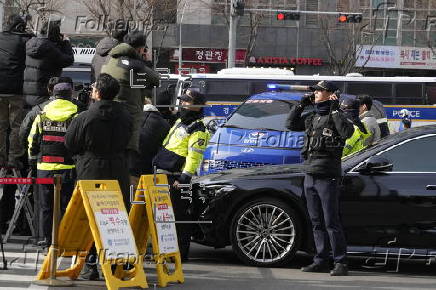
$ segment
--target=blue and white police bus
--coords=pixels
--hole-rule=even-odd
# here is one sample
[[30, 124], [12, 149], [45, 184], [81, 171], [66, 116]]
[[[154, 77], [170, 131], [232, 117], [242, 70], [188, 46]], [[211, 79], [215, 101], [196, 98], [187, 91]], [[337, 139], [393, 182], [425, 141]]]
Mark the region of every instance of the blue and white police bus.
[[267, 91], [268, 83], [299, 85], [313, 85], [322, 79], [334, 82], [342, 93], [355, 95], [368, 94], [383, 104], [385, 109], [391, 132], [397, 131], [401, 118], [401, 110], [408, 109], [414, 126], [423, 125], [436, 122], [436, 77], [366, 77], [353, 75], [347, 76], [293, 75], [293, 72], [281, 69], [261, 68], [234, 68], [222, 70], [216, 74], [193, 74], [180, 79], [177, 88], [177, 95], [181, 94], [187, 86], [198, 88], [201, 93], [205, 94], [209, 107], [205, 107], [205, 115], [209, 118], [226, 118], [244, 101], [251, 95]]

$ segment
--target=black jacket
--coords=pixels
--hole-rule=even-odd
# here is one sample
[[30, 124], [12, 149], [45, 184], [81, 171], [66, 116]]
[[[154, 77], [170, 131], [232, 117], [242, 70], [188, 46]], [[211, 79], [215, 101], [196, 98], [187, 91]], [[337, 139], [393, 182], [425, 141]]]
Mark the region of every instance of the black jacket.
[[30, 34], [11, 31], [0, 32], [0, 94], [22, 94], [23, 76], [25, 67], [26, 53], [25, 55], [26, 47], [26, 42], [30, 39], [31, 35]]
[[123, 104], [113, 101], [102, 100], [91, 105], [87, 111], [81, 113], [74, 119], [69, 127], [65, 136], [65, 145], [75, 156], [76, 162], [77, 180], [108, 179], [114, 179], [119, 181], [126, 204], [129, 192], [129, 175], [125, 153], [126, 148], [132, 132], [132, 119], [125, 108]]
[[94, 82], [99, 77], [102, 66], [106, 63], [108, 58], [109, 58], [109, 53], [113, 47], [114, 47], [120, 43], [115, 39], [111, 37], [104, 37], [104, 38], [100, 40], [96, 47], [96, 52], [92, 60], [91, 71], [91, 81]]
[[342, 111], [335, 111], [330, 114], [322, 115], [315, 112], [310, 112], [306, 114], [302, 114], [304, 109], [300, 104], [292, 107], [288, 117], [286, 127], [293, 131], [305, 131], [304, 144], [301, 153], [305, 161], [305, 171], [310, 174], [328, 177], [336, 177], [340, 176], [342, 172], [341, 167], [341, 160], [343, 148], [346, 140], [352, 136], [354, 129], [352, 122], [346, 118]]
[[145, 107], [144, 118], [142, 122], [140, 130], [139, 151], [139, 155], [131, 169], [131, 175], [138, 176], [145, 174], [153, 174], [152, 160], [157, 153], [170, 129], [170, 125], [163, 117], [159, 111], [152, 105], [146, 105]]
[[26, 101], [29, 106], [34, 106], [43, 102], [49, 98], [47, 87], [48, 82], [51, 77], [60, 76], [63, 68], [72, 65], [74, 61], [73, 51], [69, 41], [64, 41], [56, 43], [47, 38], [33, 37], [26, 44], [26, 67], [24, 73], [23, 95], [26, 95]]

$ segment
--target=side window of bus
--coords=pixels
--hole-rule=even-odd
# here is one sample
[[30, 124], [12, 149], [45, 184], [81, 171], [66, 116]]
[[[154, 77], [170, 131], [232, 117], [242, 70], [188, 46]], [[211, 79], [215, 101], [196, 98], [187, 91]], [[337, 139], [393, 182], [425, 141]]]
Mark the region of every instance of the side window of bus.
[[436, 105], [436, 84], [434, 83], [430, 83], [432, 84], [426, 84], [425, 93], [426, 91], [426, 98], [427, 104], [432, 105]]
[[220, 101], [241, 102], [245, 100], [250, 94], [249, 87], [249, 83], [245, 80], [207, 80], [205, 86], [205, 94], [208, 101]]
[[425, 103], [424, 100], [423, 95], [422, 84], [414, 83], [398, 83], [394, 85], [395, 90], [394, 94], [396, 98], [396, 104], [409, 104], [420, 105]]
[[345, 92], [349, 94], [359, 95], [360, 94], [367, 94], [371, 96], [375, 99], [378, 100], [384, 104], [393, 104], [396, 102], [392, 96], [392, 84], [388, 83], [368, 82], [348, 82], [346, 86]]

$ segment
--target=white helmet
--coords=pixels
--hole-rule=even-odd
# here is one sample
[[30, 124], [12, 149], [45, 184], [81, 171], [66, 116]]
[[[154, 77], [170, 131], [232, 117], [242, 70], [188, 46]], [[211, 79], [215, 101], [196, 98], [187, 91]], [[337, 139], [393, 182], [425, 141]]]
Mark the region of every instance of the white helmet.
[[409, 118], [410, 116], [410, 111], [406, 109], [402, 109], [399, 113], [399, 116], [402, 118], [407, 118], [405, 117]]

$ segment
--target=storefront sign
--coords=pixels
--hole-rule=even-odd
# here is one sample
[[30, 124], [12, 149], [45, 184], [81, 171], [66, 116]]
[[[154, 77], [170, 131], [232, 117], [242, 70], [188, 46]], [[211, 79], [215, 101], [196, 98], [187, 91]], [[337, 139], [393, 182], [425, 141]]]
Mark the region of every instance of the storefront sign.
[[269, 56], [265, 57], [252, 57], [250, 58], [250, 62], [258, 64], [267, 64], [294, 65], [301, 65], [318, 66], [322, 66], [323, 64], [323, 60], [319, 58], [306, 58], [284, 57], [272, 57]]
[[[202, 48], [182, 48], [182, 58], [183, 62], [188, 61], [194, 62], [211, 63], [226, 63], [228, 56], [228, 49]], [[235, 53], [235, 62], [244, 62], [246, 51], [245, 49], [237, 49]], [[173, 61], [178, 61], [179, 57], [179, 50], [174, 48], [174, 52], [171, 59]]]
[[436, 55], [431, 48], [419, 47], [410, 47], [388, 46], [377, 46], [365, 45], [362, 47], [356, 47], [357, 57], [356, 66], [387, 68], [421, 69], [436, 69]]

